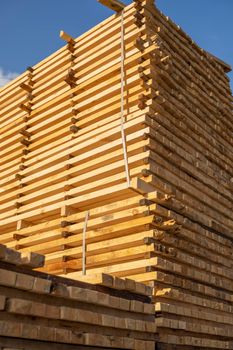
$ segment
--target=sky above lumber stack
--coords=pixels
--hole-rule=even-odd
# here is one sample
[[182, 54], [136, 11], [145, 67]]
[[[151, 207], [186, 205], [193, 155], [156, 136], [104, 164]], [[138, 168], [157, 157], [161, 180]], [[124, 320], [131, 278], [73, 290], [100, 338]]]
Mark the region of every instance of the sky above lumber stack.
[[[0, 86], [3, 85], [25, 70], [27, 66], [32, 66], [59, 48], [64, 44], [59, 37], [59, 32], [61, 29], [67, 32], [74, 37], [78, 36], [111, 15], [113, 12], [100, 4], [95, 0], [69, 0], [65, 1], [61, 0], [8, 0], [0, 2], [0, 30], [2, 34], [0, 37], [0, 45], [1, 49], [0, 60]], [[164, 14], [169, 16], [174, 22], [182, 27], [200, 46], [228, 63], [233, 67], [233, 47], [232, 43], [233, 31], [233, 23], [232, 19], [233, 9], [233, 0], [157, 0], [156, 3], [159, 8]], [[231, 85], [233, 90], [233, 73], [230, 73], [231, 81]], [[131, 3], [131, 0], [122, 0], [126, 4]]]

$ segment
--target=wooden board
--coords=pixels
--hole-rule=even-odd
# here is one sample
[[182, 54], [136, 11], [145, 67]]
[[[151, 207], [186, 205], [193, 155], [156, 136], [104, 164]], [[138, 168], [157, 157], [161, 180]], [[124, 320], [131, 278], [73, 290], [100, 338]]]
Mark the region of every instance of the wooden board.
[[[233, 341], [232, 322], [233, 264], [232, 248], [233, 168], [233, 131], [232, 96], [226, 71], [229, 67], [198, 46], [186, 33], [155, 7], [152, 0], [137, 0], [124, 8], [123, 14], [125, 58], [121, 58], [121, 14], [115, 14], [75, 40], [64, 34], [65, 46], [27, 71], [0, 90], [0, 166], [0, 242], [7, 245], [9, 256], [20, 264], [22, 254], [27, 254], [29, 268], [33, 266], [31, 252], [45, 255], [45, 266], [34, 264], [41, 271], [105, 285], [109, 283], [119, 291], [127, 285], [129, 290], [142, 282], [153, 290], [155, 322], [158, 332], [158, 349], [230, 349]], [[87, 337], [80, 344], [76, 341], [77, 347], [100, 348], [150, 349], [154, 345], [144, 343], [144, 335], [136, 341], [123, 340], [125, 325], [121, 323], [111, 347], [106, 333], [98, 337], [92, 333], [92, 328], [86, 328]], [[64, 306], [64, 322], [70, 322], [75, 313]], [[3, 347], [15, 347], [14, 343], [7, 334]], [[14, 311], [7, 320], [9, 328], [14, 327]], [[40, 338], [33, 347], [41, 349]], [[127, 163], [129, 170], [130, 184], [127, 184]], [[12, 300], [13, 311], [19, 301]], [[114, 275], [104, 279], [102, 273]], [[108, 317], [106, 322], [119, 322]], [[137, 332], [143, 332], [140, 325]]]

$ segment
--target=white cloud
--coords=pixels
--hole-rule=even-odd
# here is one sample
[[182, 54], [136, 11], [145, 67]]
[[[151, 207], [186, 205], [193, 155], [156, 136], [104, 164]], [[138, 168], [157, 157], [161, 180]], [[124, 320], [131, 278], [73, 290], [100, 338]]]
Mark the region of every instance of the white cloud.
[[5, 72], [0, 66], [0, 87], [4, 86], [6, 84], [10, 81], [14, 79], [19, 75], [18, 73], [10, 72]]

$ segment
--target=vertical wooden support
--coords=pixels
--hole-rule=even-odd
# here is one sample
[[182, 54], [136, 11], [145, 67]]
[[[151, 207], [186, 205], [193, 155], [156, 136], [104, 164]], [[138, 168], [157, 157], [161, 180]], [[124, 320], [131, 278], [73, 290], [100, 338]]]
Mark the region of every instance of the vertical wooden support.
[[67, 43], [67, 48], [70, 53], [70, 60], [71, 64], [69, 69], [65, 78], [65, 82], [71, 87], [71, 89], [76, 86], [76, 84], [75, 71], [71, 68], [75, 65], [74, 61], [76, 57], [74, 54], [75, 50], [75, 41], [73, 37], [63, 31], [60, 31], [60, 38], [66, 41]]
[[25, 102], [19, 105], [19, 107], [22, 111], [27, 112], [23, 120], [23, 125], [19, 132], [23, 136], [20, 138], [20, 142], [23, 147], [22, 152], [22, 157], [19, 166], [19, 171], [15, 177], [20, 182], [19, 185], [20, 189], [22, 189], [17, 195], [17, 203], [16, 201], [15, 206], [18, 210], [23, 204], [21, 200], [20, 200], [23, 196], [23, 188], [26, 184], [21, 182], [24, 177], [24, 173], [27, 168], [26, 161], [26, 155], [30, 152], [29, 147], [31, 143], [31, 134], [29, 130], [29, 124], [30, 118], [33, 102], [33, 84], [34, 86], [33, 77], [33, 68], [28, 66], [27, 71], [28, 81], [20, 84], [20, 88], [26, 93]]
[[24, 220], [21, 220], [17, 221], [17, 230], [23, 230], [21, 229], [25, 228], [29, 226], [29, 223], [26, 221]]
[[83, 230], [82, 247], [82, 275], [86, 275], [86, 234], [88, 222], [89, 216], [90, 215], [89, 211], [87, 211], [85, 217], [84, 227]]
[[[138, 97], [138, 108], [142, 110], [146, 109], [148, 106], [148, 100], [152, 99], [153, 95], [155, 94], [153, 90], [156, 86], [156, 82], [153, 82], [154, 85], [152, 87], [152, 73], [150, 69], [148, 74], [148, 67], [145, 72], [145, 67], [144, 63], [146, 59], [144, 56], [145, 47], [146, 48], [153, 45], [154, 49], [149, 55], [149, 59], [150, 57], [152, 63], [154, 59], [159, 57], [159, 47], [156, 43], [156, 37], [154, 36], [154, 32], [151, 28], [150, 22], [150, 18], [146, 18], [145, 5], [140, 0], [135, 0], [134, 3], [135, 12], [134, 15], [135, 21], [135, 25], [139, 28], [144, 27], [140, 31], [140, 35], [135, 41], [135, 45], [137, 49], [141, 52], [141, 56], [138, 60], [138, 72], [140, 79], [140, 84], [144, 91], [142, 91]], [[146, 0], [146, 6], [154, 5], [152, 0]]]
[[65, 205], [61, 207], [61, 216], [62, 220], [63, 218], [76, 213], [79, 211], [75, 209], [70, 206]]
[[125, 119], [124, 112], [124, 100], [125, 80], [125, 45], [124, 38], [125, 34], [124, 21], [124, 11], [122, 8], [121, 15], [121, 108], [120, 112], [121, 122], [121, 136], [122, 140], [123, 152], [125, 167], [127, 186], [130, 187], [130, 176], [128, 162], [127, 148], [126, 139], [124, 128]]
[[[76, 81], [75, 72], [73, 68], [75, 64], [75, 41], [73, 37], [63, 31], [60, 31], [60, 38], [66, 41], [67, 43], [67, 49], [70, 55], [70, 68], [69, 68], [64, 80], [69, 86], [71, 90], [70, 97], [71, 118], [69, 130], [71, 134], [71, 139], [77, 135], [79, 129], [77, 125], [76, 124], [78, 121], [77, 115], [79, 111], [75, 108], [75, 101], [72, 99], [75, 97], [75, 93], [71, 91], [73, 88], [77, 86]], [[64, 198], [65, 200], [69, 198], [69, 190], [71, 186], [69, 184], [70, 175], [67, 175], [66, 179], [67, 181], [66, 185], [64, 187], [65, 194]], [[65, 205], [65, 207], [61, 212], [61, 216], [64, 216], [62, 215], [69, 210], [68, 209]], [[70, 163], [66, 164], [66, 170], [69, 170], [72, 166]], [[68, 154], [67, 157], [68, 160], [72, 158], [72, 154]], [[70, 207], [69, 211], [73, 211]]]
[[[17, 241], [19, 241], [21, 239], [26, 237], [27, 236], [22, 233], [20, 231], [32, 225], [28, 222], [24, 220], [18, 220], [16, 223], [16, 230], [20, 232], [19, 233], [15, 233], [13, 236], [13, 239]], [[15, 249], [19, 249], [20, 246], [17, 244], [15, 247]]]

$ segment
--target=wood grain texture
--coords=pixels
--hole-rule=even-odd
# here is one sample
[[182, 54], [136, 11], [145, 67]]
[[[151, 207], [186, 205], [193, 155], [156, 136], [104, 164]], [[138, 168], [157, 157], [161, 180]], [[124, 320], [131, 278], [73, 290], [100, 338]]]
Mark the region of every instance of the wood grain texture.
[[[0, 90], [0, 166], [0, 240], [18, 262], [25, 255], [30, 268], [41, 260], [41, 254], [45, 254], [45, 265], [36, 268], [45, 273], [111, 286], [119, 291], [125, 288], [143, 293], [147, 287], [153, 288], [153, 309], [158, 337], [157, 349], [213, 349], [232, 349], [233, 339], [232, 296], [233, 290], [232, 218], [233, 198], [233, 130], [232, 97], [227, 72], [231, 67], [201, 48], [179, 27], [155, 7], [152, 0], [137, 0], [124, 8], [124, 88], [123, 105], [125, 122], [123, 126], [125, 136], [131, 185], [127, 187], [121, 132], [121, 15], [117, 13], [75, 40], [64, 32], [61, 36], [68, 44], [32, 68]], [[109, 339], [103, 333], [93, 345], [93, 334], [87, 330], [87, 337], [79, 336], [83, 343], [76, 346], [109, 348]], [[82, 276], [83, 238], [84, 222], [88, 210], [89, 214], [86, 233], [86, 276]], [[147, 349], [139, 339], [127, 344], [126, 349]], [[68, 307], [63, 310], [64, 321], [76, 317], [76, 312]], [[2, 347], [15, 347], [15, 343], [6, 338]], [[123, 347], [122, 339], [115, 338], [114, 348]], [[110, 315], [104, 322], [117, 322]], [[13, 327], [14, 319], [8, 318], [9, 327]], [[136, 303], [134, 307], [140, 312], [141, 305]], [[42, 346], [37, 338], [38, 350]], [[18, 304], [12, 301], [12, 309]]]

